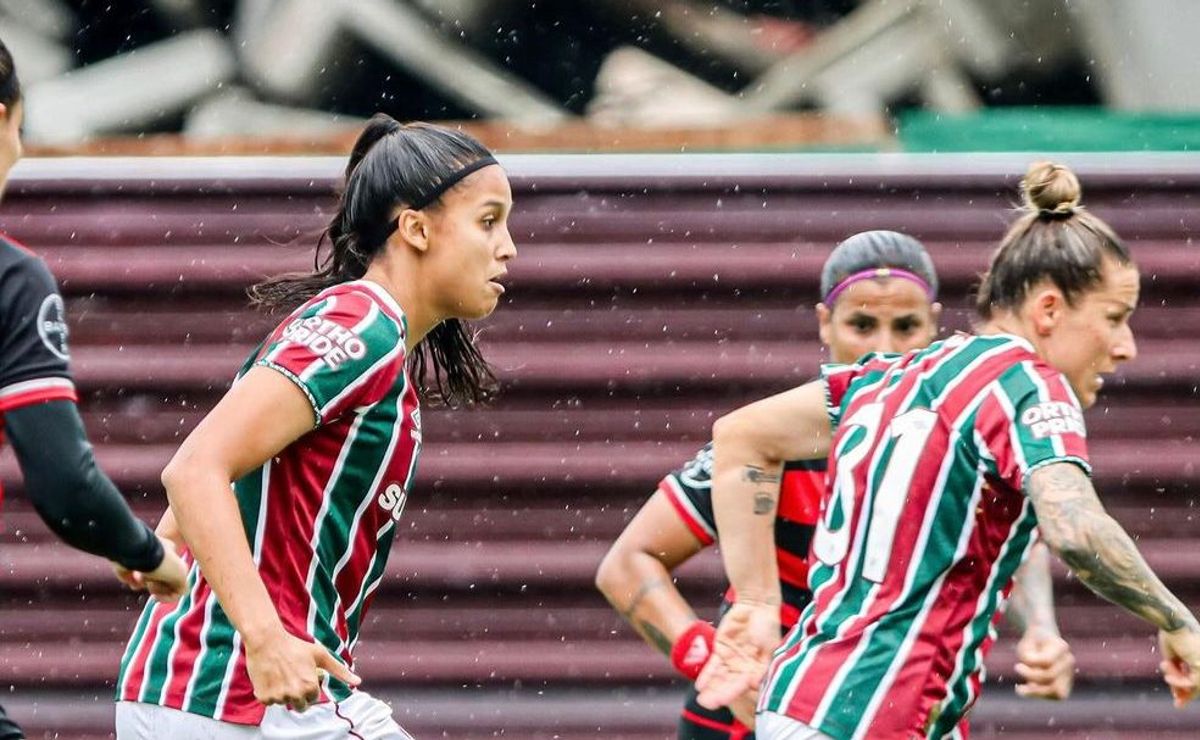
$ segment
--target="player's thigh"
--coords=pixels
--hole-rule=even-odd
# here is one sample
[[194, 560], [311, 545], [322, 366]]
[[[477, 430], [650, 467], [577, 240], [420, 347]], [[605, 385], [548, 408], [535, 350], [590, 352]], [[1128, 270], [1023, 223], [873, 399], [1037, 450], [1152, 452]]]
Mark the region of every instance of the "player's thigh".
[[757, 715], [756, 733], [759, 740], [832, 740], [829, 736], [807, 725], [785, 716], [774, 713], [768, 712]]
[[166, 707], [136, 702], [121, 701], [116, 704], [116, 740], [161, 740], [166, 737], [175, 740], [261, 740], [257, 727], [227, 723]]
[[414, 740], [394, 721], [389, 705], [359, 690], [342, 702], [327, 702], [312, 706], [302, 713], [288, 710], [280, 706], [268, 707], [260, 727], [262, 740]]

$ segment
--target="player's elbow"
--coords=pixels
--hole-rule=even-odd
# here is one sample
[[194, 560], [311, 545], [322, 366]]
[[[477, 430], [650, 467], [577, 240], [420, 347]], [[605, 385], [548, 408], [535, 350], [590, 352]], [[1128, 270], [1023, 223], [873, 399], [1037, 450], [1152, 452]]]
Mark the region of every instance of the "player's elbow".
[[178, 451], [161, 472], [160, 479], [166, 493], [169, 502], [174, 506], [178, 506], [180, 496], [191, 490], [195, 490], [198, 483], [208, 475], [212, 475], [215, 466], [202, 460], [185, 448]]
[[629, 579], [631, 553], [618, 541], [608, 551], [598, 565], [594, 578], [594, 584], [598, 591], [611, 603], [622, 587]]

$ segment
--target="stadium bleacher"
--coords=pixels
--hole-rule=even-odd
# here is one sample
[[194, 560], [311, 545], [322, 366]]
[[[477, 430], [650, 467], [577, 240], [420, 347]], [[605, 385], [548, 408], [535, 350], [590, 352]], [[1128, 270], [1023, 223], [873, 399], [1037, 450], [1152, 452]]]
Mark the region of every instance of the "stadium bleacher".
[[[519, 251], [501, 308], [478, 327], [504, 386], [496, 405], [477, 411], [425, 410], [425, 445], [418, 480], [359, 650], [359, 668], [371, 692], [393, 701], [398, 719], [419, 738], [663, 738], [671, 735], [682, 687], [663, 660], [639, 641], [592, 587], [593, 572], [608, 544], [666, 471], [691, 456], [721, 412], [810, 378], [821, 358], [812, 311], [821, 263], [836, 240], [867, 227], [903, 230], [925, 240], [941, 273], [948, 330], [968, 327], [970, 288], [1011, 216], [1024, 157], [509, 157], [516, 204], [511, 226]], [[272, 321], [247, 309], [243, 289], [262, 275], [310, 266], [315, 235], [332, 209], [339, 160], [250, 160], [191, 164], [185, 160], [27, 162], [18, 169], [0, 212], [0, 228], [44, 255], [67, 297], [74, 366], [88, 428], [102, 465], [147, 519], [156, 520], [166, 502], [156, 477], [176, 446], [217, 398]], [[1141, 356], [1111, 380], [1088, 418], [1098, 489], [1171, 587], [1200, 608], [1199, 415], [1200, 257], [1200, 159], [1097, 156], [1068, 159], [1084, 181], [1084, 202], [1126, 237], [1143, 271], [1142, 307], [1133, 319]], [[0, 464], [6, 495], [0, 554], [0, 699], [34, 736], [81, 740], [110, 737], [112, 680], [140, 600], [118, 588], [105, 565], [56, 543], [23, 499], [10, 452]], [[1200, 727], [1196, 712], [1174, 713], [1158, 681], [1152, 629], [1094, 597], [1058, 567], [1059, 619], [1079, 661], [1076, 696], [1062, 705], [1018, 700], [1011, 692], [1013, 639], [1002, 638], [989, 662], [989, 683], [976, 714], [974, 737], [1041, 738], [1195, 737]], [[682, 589], [710, 617], [723, 588], [719, 561], [709, 552], [681, 570]]]

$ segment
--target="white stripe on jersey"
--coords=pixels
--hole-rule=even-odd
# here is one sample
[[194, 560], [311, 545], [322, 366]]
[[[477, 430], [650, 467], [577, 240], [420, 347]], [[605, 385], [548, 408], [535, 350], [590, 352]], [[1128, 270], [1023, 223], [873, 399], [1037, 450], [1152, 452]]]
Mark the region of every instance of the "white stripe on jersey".
[[[313, 530], [310, 541], [311, 560], [306, 580], [306, 592], [310, 595], [306, 629], [308, 634], [316, 640], [315, 623], [317, 608], [316, 600], [313, 596], [314, 579], [320, 559], [318, 553], [319, 541], [323, 523], [328, 514], [334, 487], [339, 479], [347, 458], [353, 446], [366, 413], [365, 409], [357, 412], [340, 450], [337, 458], [321, 495], [321, 504], [313, 524]], [[369, 493], [367, 498], [373, 498], [373, 493]]]
[[[346, 610], [347, 615], [353, 614], [360, 606], [377, 588], [382, 581], [382, 572], [373, 582], [369, 582], [365, 579], [359, 594]], [[390, 518], [378, 529], [375, 537], [377, 542], [391, 528], [395, 526], [395, 522]], [[378, 558], [387, 553], [377, 547], [367, 568], [368, 574], [372, 571]], [[359, 623], [360, 627], [348, 647], [352, 655], [362, 631], [361, 616]]]
[[180, 614], [176, 620], [173, 632], [172, 642], [167, 657], [167, 669], [159, 697], [155, 703], [161, 704], [165, 699], [174, 675], [174, 660], [180, 645], [180, 634], [183, 621], [195, 606], [195, 601], [201, 582], [197, 568], [194, 574], [189, 573], [189, 577], [195, 577], [191, 591], [188, 609]]
[[58, 389], [73, 391], [75, 387], [71, 379], [58, 377], [47, 377], [17, 382], [0, 388], [0, 402], [8, 398], [34, 391]]

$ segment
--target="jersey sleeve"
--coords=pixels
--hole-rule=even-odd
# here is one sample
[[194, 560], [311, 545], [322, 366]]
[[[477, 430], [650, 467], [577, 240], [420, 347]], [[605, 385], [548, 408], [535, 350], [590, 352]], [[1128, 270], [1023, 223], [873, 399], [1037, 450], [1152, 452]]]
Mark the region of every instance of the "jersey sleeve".
[[313, 408], [316, 427], [350, 410], [376, 403], [386, 395], [402, 372], [405, 358], [405, 340], [402, 327], [367, 295], [357, 292], [343, 292], [315, 301], [276, 329], [255, 363], [278, 371], [297, 385], [305, 394]]
[[68, 334], [63, 301], [50, 271], [40, 259], [31, 256], [7, 263], [0, 277], [0, 413], [26, 405], [52, 400], [76, 400], [76, 394], [69, 370]]
[[708, 546], [714, 543], [717, 537], [715, 518], [712, 505], [711, 486], [713, 453], [711, 442], [704, 447], [688, 462], [662, 479], [658, 486], [683, 522], [702, 545]]
[[983, 456], [993, 464], [995, 474], [1015, 489], [1022, 490], [1030, 473], [1044, 465], [1060, 462], [1074, 463], [1090, 475], [1091, 471], [1087, 448], [1086, 429], [1080, 404], [1063, 375], [1042, 362], [1025, 361], [1006, 371], [996, 382], [990, 395], [980, 407], [977, 425]]

